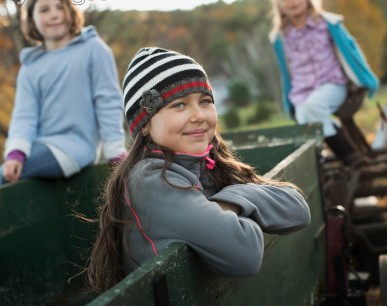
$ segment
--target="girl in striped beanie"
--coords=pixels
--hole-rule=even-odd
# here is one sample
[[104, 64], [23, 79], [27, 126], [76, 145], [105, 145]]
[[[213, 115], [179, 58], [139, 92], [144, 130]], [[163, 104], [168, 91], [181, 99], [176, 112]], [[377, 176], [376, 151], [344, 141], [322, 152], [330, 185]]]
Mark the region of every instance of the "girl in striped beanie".
[[174, 51], [157, 48], [143, 48], [137, 52], [129, 65], [123, 84], [125, 115], [133, 141], [127, 159], [117, 166], [106, 187], [106, 200], [100, 211], [100, 232], [93, 249], [87, 270], [89, 283], [93, 290], [100, 292], [112, 287], [127, 274], [162, 252], [163, 248], [173, 243], [185, 243], [198, 253], [204, 263], [217, 273], [236, 277], [254, 275], [260, 268], [264, 248], [263, 231], [285, 234], [305, 227], [310, 221], [309, 208], [296, 186], [289, 183], [270, 180], [257, 175], [252, 167], [238, 160], [216, 131], [217, 117], [212, 88], [203, 67], [192, 58]]

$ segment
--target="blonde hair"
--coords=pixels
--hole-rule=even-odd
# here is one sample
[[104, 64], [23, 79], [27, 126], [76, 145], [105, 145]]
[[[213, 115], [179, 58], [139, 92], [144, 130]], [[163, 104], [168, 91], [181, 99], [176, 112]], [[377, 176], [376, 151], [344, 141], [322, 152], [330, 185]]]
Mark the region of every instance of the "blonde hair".
[[[35, 5], [38, 0], [26, 0], [22, 7], [21, 20], [21, 29], [25, 37], [29, 40], [34, 43], [44, 43], [44, 38], [39, 32], [36, 27], [35, 23], [33, 19], [33, 13]], [[77, 8], [75, 6], [72, 1], [66, 0], [62, 0], [65, 10], [69, 14], [70, 18], [70, 34], [74, 35], [74, 36], [79, 34], [84, 24], [84, 18], [82, 12]]]
[[[272, 29], [269, 35], [273, 35], [279, 32], [284, 30], [290, 23], [289, 19], [285, 14], [281, 12], [279, 2], [280, 0], [271, 0], [272, 4], [272, 9], [271, 13], [272, 21]], [[306, 0], [308, 4], [308, 14], [314, 17], [317, 17], [323, 10], [322, 11], [321, 1], [319, 0]]]

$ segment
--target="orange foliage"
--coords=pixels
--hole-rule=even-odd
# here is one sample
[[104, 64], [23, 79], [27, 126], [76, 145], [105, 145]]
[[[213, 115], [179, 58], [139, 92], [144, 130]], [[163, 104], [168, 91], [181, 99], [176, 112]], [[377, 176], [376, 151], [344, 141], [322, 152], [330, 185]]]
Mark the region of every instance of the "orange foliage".
[[324, 9], [344, 15], [344, 23], [347, 28], [356, 39], [358, 43], [361, 47], [370, 65], [378, 76], [383, 76], [381, 51], [384, 47], [384, 40], [387, 33], [387, 26], [381, 9], [374, 4], [372, 0], [324, 0]]
[[188, 29], [186, 27], [180, 26], [173, 29], [169, 32], [168, 39], [175, 40], [180, 39], [186, 37], [188, 33]]
[[13, 103], [15, 95], [15, 86], [16, 78], [18, 67], [12, 67], [8, 69], [3, 69], [4, 65], [0, 70], [0, 83], [1, 101], [0, 124], [0, 129], [3, 133], [0, 133], [0, 164], [3, 159], [4, 146], [5, 142], [5, 136], [4, 134], [8, 129], [9, 124], [13, 107]]
[[12, 42], [7, 35], [4, 34], [6, 33], [0, 33], [0, 45], [3, 51], [4, 50], [9, 50], [13, 48], [13, 44]]

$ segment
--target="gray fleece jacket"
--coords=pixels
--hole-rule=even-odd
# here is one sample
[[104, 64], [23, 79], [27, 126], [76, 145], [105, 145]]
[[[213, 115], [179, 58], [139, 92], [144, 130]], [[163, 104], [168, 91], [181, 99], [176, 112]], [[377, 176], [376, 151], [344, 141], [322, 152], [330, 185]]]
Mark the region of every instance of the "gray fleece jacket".
[[[293, 188], [251, 184], [237, 184], [228, 186], [216, 193], [207, 178], [208, 169], [205, 164], [205, 157], [209, 154], [198, 155], [178, 154], [166, 172], [167, 181], [175, 185], [185, 187], [195, 187], [190, 189], [179, 189], [168, 184], [161, 176], [164, 160], [158, 152], [151, 157], [143, 160], [137, 164], [131, 172], [127, 183], [126, 214], [132, 220], [127, 226], [124, 237], [125, 250], [129, 250], [129, 254], [125, 252], [126, 270], [129, 272], [156, 255], [165, 247], [173, 243], [183, 243], [189, 245], [210, 268], [223, 275], [237, 277], [254, 275], [260, 270], [264, 248], [263, 232], [282, 234], [287, 234], [308, 226], [310, 219], [309, 207], [301, 195]], [[239, 216], [234, 212], [222, 210], [216, 201], [222, 201], [232, 203], [242, 208], [242, 212]]]

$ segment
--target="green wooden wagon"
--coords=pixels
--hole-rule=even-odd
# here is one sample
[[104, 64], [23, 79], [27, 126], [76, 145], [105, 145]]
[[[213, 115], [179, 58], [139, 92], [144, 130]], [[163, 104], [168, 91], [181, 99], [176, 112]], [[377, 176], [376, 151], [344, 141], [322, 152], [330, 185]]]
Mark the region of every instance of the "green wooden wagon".
[[281, 306], [318, 305], [319, 296], [325, 285], [325, 253], [326, 248], [322, 199], [316, 151], [321, 143], [321, 129], [305, 127], [308, 131], [303, 139], [281, 142], [270, 141], [264, 144], [251, 144], [238, 148], [238, 154], [247, 162], [257, 167], [258, 171], [268, 176], [291, 181], [301, 187], [310, 206], [312, 221], [308, 227], [289, 236], [265, 235], [265, 254], [261, 270], [255, 277], [241, 278], [227, 278], [216, 275], [203, 265], [194, 252], [185, 245], [175, 244], [165, 249], [155, 258], [129, 275], [113, 288], [98, 296], [87, 291], [84, 287], [83, 278], [76, 275], [87, 259], [95, 234], [96, 226], [79, 222], [73, 216], [73, 210], [94, 217], [103, 184], [110, 170], [106, 165], [92, 166], [73, 178], [52, 181], [42, 180], [26, 180], [11, 186], [0, 186], [0, 305], [207, 305], [252, 305]]

